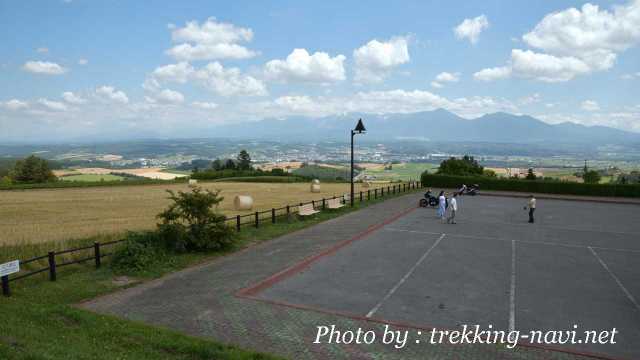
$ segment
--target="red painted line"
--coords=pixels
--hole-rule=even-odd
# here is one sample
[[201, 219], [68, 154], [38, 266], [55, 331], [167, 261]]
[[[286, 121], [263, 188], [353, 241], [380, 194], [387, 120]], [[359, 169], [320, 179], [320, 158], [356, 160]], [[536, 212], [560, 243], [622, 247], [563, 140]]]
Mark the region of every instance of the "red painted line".
[[380, 223], [371, 226], [364, 231], [351, 238], [334, 245], [323, 251], [306, 258], [300, 262], [277, 273], [247, 288], [242, 289], [236, 292], [236, 296], [254, 296], [277, 283], [298, 273], [309, 267], [313, 263], [321, 258], [331, 255], [346, 246], [368, 235], [384, 226], [393, 222], [416, 209], [416, 207], [411, 207]]
[[[426, 331], [430, 331], [434, 329], [447, 330], [455, 330], [449, 328], [426, 325], [418, 325], [410, 323], [391, 321], [380, 318], [370, 317], [370, 318], [352, 313], [325, 309], [307, 305], [296, 304], [283, 301], [266, 299], [256, 296], [261, 292], [270, 287], [308, 268], [311, 264], [324, 257], [331, 255], [335, 253], [344, 247], [360, 239], [408, 214], [416, 209], [416, 206], [403, 211], [384, 221], [378, 224], [371, 226], [364, 231], [321, 252], [308, 257], [297, 263], [257, 283], [246, 288], [241, 289], [235, 293], [236, 297], [252, 300], [274, 305], [315, 312], [333, 316], [340, 316], [359, 321], [390, 325], [401, 328]], [[563, 348], [529, 343], [523, 343], [518, 346], [548, 351], [564, 353], [601, 360], [629, 360], [596, 353], [567, 348]]]
[[[249, 295], [236, 295], [239, 297], [278, 306], [287, 307], [307, 311], [311, 311], [327, 315], [335, 316], [339, 316], [359, 321], [372, 323], [389, 325], [400, 328], [415, 330], [419, 330], [428, 332], [434, 329], [445, 330], [451, 331], [456, 329], [427, 325], [419, 325], [410, 323], [393, 321], [373, 317], [369, 318], [365, 316], [352, 313], [325, 309], [313, 306], [296, 304], [278, 300], [272, 300]], [[630, 360], [597, 353], [584, 351], [568, 348], [555, 347], [547, 345], [543, 345], [528, 343], [519, 343], [518, 346], [521, 347], [538, 349], [547, 351], [565, 353], [600, 360]], [[451, 344], [455, 346], [461, 346], [467, 344]], [[493, 344], [487, 344], [488, 347]]]

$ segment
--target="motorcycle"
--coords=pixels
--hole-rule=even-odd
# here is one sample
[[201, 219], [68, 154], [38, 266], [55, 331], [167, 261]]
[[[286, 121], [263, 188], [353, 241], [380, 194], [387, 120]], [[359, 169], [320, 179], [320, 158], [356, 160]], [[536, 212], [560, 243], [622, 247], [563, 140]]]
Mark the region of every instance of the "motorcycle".
[[430, 193], [432, 191], [428, 191], [424, 194], [424, 198], [420, 199], [419, 202], [419, 207], [427, 207], [431, 206], [432, 207], [436, 207], [438, 204], [438, 199]]
[[469, 195], [474, 196], [478, 194], [479, 192], [479, 185], [477, 184], [475, 184], [471, 186], [464, 189], [461, 193], [461, 195]]

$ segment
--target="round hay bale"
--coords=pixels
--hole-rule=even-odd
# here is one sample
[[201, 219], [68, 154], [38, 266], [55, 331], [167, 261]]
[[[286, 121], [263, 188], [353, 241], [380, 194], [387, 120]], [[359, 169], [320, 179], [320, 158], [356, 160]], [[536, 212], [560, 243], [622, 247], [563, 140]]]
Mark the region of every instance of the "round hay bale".
[[319, 186], [320, 182], [319, 179], [313, 179], [312, 182], [312, 184], [318, 184]]
[[321, 191], [320, 186], [319, 184], [312, 183], [310, 189], [311, 192], [314, 193], [319, 193]]
[[193, 187], [197, 186], [198, 181], [195, 179], [189, 179], [188, 181], [188, 185], [191, 187]]
[[253, 206], [253, 199], [251, 196], [245, 195], [236, 195], [234, 199], [234, 206], [235, 210], [251, 210]]

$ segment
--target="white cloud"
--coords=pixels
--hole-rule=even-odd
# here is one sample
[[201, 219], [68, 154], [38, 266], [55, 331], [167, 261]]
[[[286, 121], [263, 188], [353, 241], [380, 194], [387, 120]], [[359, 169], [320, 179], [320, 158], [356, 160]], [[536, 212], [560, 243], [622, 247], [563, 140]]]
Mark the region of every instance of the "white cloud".
[[219, 106], [218, 104], [211, 102], [196, 102], [198, 101], [190, 103], [192, 106], [207, 110], [212, 110], [218, 108]]
[[615, 6], [612, 11], [600, 10], [599, 6], [588, 3], [583, 5], [582, 9], [571, 8], [545, 16], [541, 22], [530, 32], [523, 36], [523, 40], [530, 46], [541, 49], [553, 54], [576, 56], [583, 58], [595, 58], [626, 50], [640, 41], [640, 1], [634, 0], [625, 6]]
[[186, 23], [185, 27], [181, 28], [174, 28], [172, 32], [172, 39], [176, 42], [182, 41], [206, 44], [233, 43], [244, 41], [251, 41], [253, 37], [253, 33], [251, 29], [238, 27], [232, 24], [226, 23], [218, 23], [215, 18], [211, 17], [200, 25], [197, 21], [190, 21]]
[[459, 81], [460, 79], [461, 74], [459, 72], [453, 73], [446, 72], [442, 72], [436, 76], [434, 80], [434, 81], [431, 82], [431, 86], [435, 87], [436, 88], [441, 88], [444, 86], [443, 83], [454, 83]]
[[172, 38], [174, 42], [183, 42], [166, 51], [167, 54], [180, 61], [212, 60], [217, 59], [246, 59], [258, 55], [258, 53], [236, 43], [247, 42], [251, 41], [253, 37], [252, 29], [237, 27], [233, 24], [217, 22], [215, 18], [209, 18], [204, 23], [200, 24], [196, 21], [187, 22], [185, 26], [180, 28], [170, 24], [169, 27], [172, 31]]
[[611, 69], [615, 64], [618, 54], [640, 43], [640, 0], [632, 0], [626, 5], [613, 7], [611, 11], [601, 10], [599, 6], [586, 3], [581, 9], [571, 8], [547, 15], [533, 29], [522, 37], [524, 43], [543, 52], [513, 49], [509, 66], [515, 76], [533, 79], [546, 82], [559, 82], [568, 81], [578, 76]]
[[193, 45], [184, 43], [176, 46], [166, 51], [167, 55], [171, 56], [178, 60], [194, 61], [199, 60], [226, 59], [245, 59], [253, 57], [258, 53], [236, 44], [229, 44], [225, 43], [212, 45], [202, 44]]
[[473, 74], [475, 80], [484, 81], [492, 81], [500, 79], [504, 79], [510, 77], [512, 73], [511, 67], [496, 67], [492, 68], [487, 68], [477, 72]]
[[586, 63], [579, 59], [574, 57], [558, 57], [551, 55], [540, 53], [536, 53], [530, 50], [525, 51], [517, 49], [512, 50], [512, 70], [517, 76], [534, 79], [546, 82], [557, 82], [568, 81], [579, 75], [588, 73], [592, 70]]
[[179, 104], [184, 102], [184, 96], [180, 92], [168, 89], [163, 89], [155, 95], [155, 99], [160, 102], [164, 103], [173, 104]]
[[62, 98], [67, 102], [71, 104], [77, 104], [75, 105], [83, 104], [87, 101], [86, 100], [72, 92], [63, 92], [62, 94]]
[[187, 82], [190, 77], [195, 71], [192, 65], [186, 62], [182, 62], [175, 64], [171, 64], [159, 67], [154, 70], [152, 75], [156, 78], [161, 80], [170, 81], [181, 83]]
[[187, 62], [179, 62], [181, 63], [167, 65], [156, 68], [143, 84], [144, 89], [154, 94], [160, 91], [162, 82], [189, 83], [194, 83], [201, 85], [217, 94], [224, 96], [240, 95], [259, 96], [263, 96], [268, 94], [265, 84], [260, 80], [252, 76], [243, 74], [239, 68], [229, 68], [225, 69], [219, 62], [212, 62], [201, 68], [197, 69]]
[[39, 61], [27, 61], [23, 66], [23, 70], [33, 73], [51, 75], [58, 75], [63, 74], [69, 70], [63, 67], [56, 63]]
[[88, 64], [88, 60], [84, 58], [82, 58], [78, 60], [78, 64], [80, 65], [84, 65], [83, 66]]
[[541, 102], [542, 101], [542, 97], [539, 93], [535, 93], [533, 94], [519, 99], [518, 102], [521, 105], [529, 105]]
[[0, 107], [6, 108], [6, 109], [14, 111], [18, 110], [25, 109], [28, 107], [28, 103], [17, 99], [12, 99], [5, 102], [0, 102]]
[[268, 94], [266, 87], [263, 82], [251, 76], [242, 74], [239, 68], [229, 68], [225, 69], [219, 62], [213, 62], [208, 64], [204, 67], [198, 70], [193, 74], [193, 78], [202, 83], [207, 88], [217, 94], [224, 96], [240, 95], [255, 96], [264, 96]]
[[389, 75], [390, 70], [397, 66], [409, 62], [410, 58], [407, 39], [403, 37], [397, 37], [383, 42], [374, 39], [354, 51], [353, 55], [356, 67], [355, 78], [356, 82], [379, 82]]
[[98, 97], [100, 99], [104, 101], [121, 103], [126, 105], [129, 101], [129, 100], [126, 94], [122, 91], [117, 90], [111, 86], [103, 86], [96, 88], [95, 93]]
[[596, 101], [590, 100], [586, 100], [581, 103], [581, 109], [591, 112], [598, 111], [600, 110], [600, 106], [599, 105]]
[[40, 47], [35, 50], [39, 53], [48, 53], [49, 51], [49, 49], [45, 47]]
[[266, 63], [265, 68], [265, 74], [267, 78], [279, 81], [288, 82], [306, 82], [327, 83], [341, 81], [345, 79], [345, 71], [343, 63], [345, 59], [345, 55], [339, 55], [332, 57], [328, 54], [324, 52], [316, 52], [310, 55], [306, 49], [294, 49], [285, 60], [273, 60]]
[[436, 76], [435, 81], [442, 82], [440, 83], [447, 82], [458, 82], [460, 79], [460, 75], [462, 75], [458, 72], [454, 73], [445, 72], [442, 72]]
[[490, 24], [486, 16], [485, 15], [481, 15], [472, 19], [466, 19], [456, 27], [453, 30], [456, 38], [461, 39], [467, 39], [472, 43], [470, 44], [475, 44], [479, 41], [479, 37], [482, 31], [488, 28]]
[[67, 106], [63, 103], [49, 100], [44, 98], [38, 99], [38, 103], [50, 110], [57, 111], [65, 111], [67, 110]]

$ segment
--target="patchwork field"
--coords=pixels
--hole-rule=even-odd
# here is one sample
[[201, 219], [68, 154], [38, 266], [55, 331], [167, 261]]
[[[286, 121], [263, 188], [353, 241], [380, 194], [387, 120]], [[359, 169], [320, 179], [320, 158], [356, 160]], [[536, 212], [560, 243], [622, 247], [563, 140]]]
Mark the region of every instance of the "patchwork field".
[[[155, 216], [168, 205], [166, 189], [188, 191], [187, 184], [162, 184], [157, 185], [28, 190], [22, 191], [0, 191], [0, 246], [5, 245], [36, 243], [80, 238], [152, 228], [156, 222]], [[233, 199], [235, 195], [246, 194], [254, 197], [254, 210], [264, 210], [305, 201], [325, 198], [349, 192], [349, 183], [333, 183], [321, 184], [321, 193], [310, 193], [309, 183], [275, 183], [217, 182], [215, 183], [200, 183], [202, 187], [209, 189], [220, 189], [225, 199], [219, 208], [224, 214], [243, 214], [233, 209]]]

